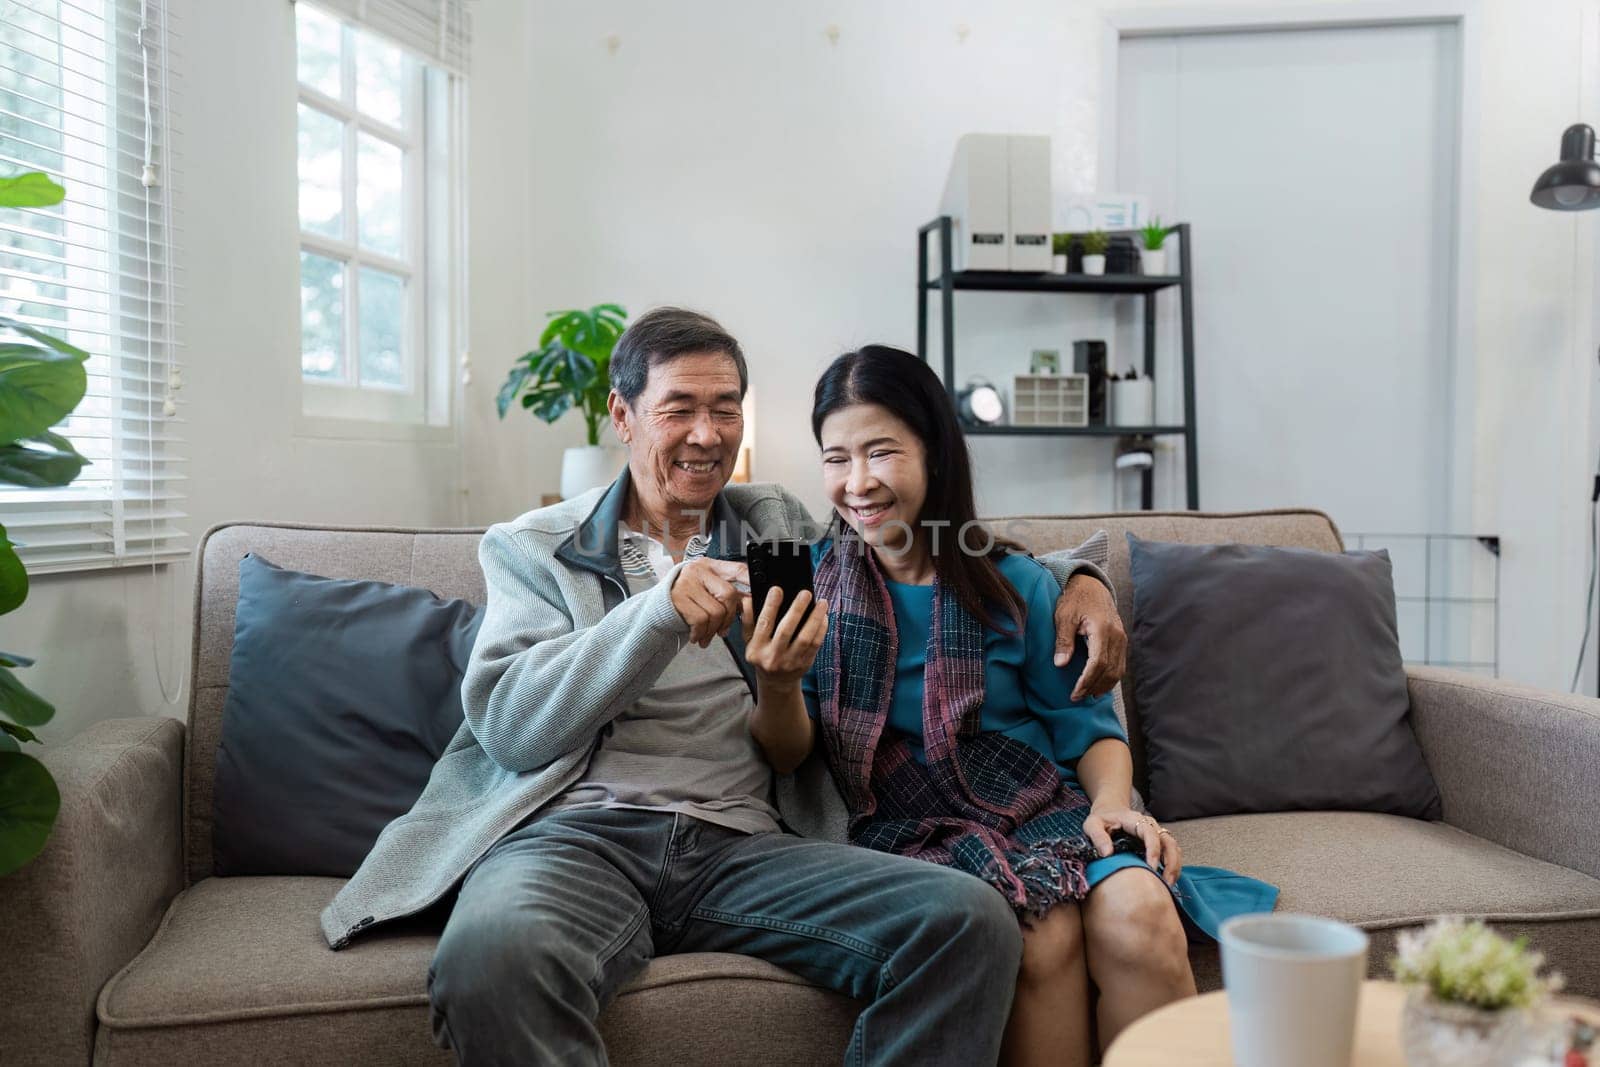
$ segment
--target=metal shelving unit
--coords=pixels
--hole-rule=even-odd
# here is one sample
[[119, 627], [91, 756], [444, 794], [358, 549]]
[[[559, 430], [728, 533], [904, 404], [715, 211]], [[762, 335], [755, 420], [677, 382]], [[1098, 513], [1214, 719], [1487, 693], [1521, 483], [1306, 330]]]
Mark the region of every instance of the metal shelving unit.
[[[1183, 422], [1175, 425], [1058, 427], [1001, 425], [965, 428], [968, 436], [1115, 437], [1137, 442], [1160, 436], [1182, 436], [1185, 442], [1187, 507], [1193, 511], [1199, 508], [1198, 473], [1195, 425], [1194, 348], [1190, 227], [1186, 222], [1172, 228], [1179, 238], [1179, 273], [1174, 275], [1096, 275], [952, 270], [953, 220], [943, 215], [918, 229], [918, 314], [917, 355], [928, 362], [928, 314], [930, 293], [939, 293], [945, 387], [954, 401], [959, 390], [955, 370], [954, 323], [954, 293], [961, 291], [1135, 295], [1143, 297], [1144, 374], [1154, 378], [1156, 333], [1156, 294], [1174, 288], [1180, 297]], [[1153, 470], [1146, 469], [1142, 476], [1142, 505], [1147, 511], [1153, 507]], [[929, 237], [939, 241], [940, 272], [929, 278]], [[1138, 231], [1109, 231], [1112, 235], [1138, 238]]]

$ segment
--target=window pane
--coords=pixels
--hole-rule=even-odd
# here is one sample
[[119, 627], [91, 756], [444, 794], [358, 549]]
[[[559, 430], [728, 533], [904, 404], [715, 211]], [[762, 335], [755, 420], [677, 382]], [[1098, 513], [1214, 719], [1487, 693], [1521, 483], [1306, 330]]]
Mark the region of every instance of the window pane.
[[404, 388], [407, 384], [402, 352], [402, 336], [405, 330], [405, 281], [398, 276], [369, 268], [361, 268], [359, 294], [360, 384]]
[[400, 148], [380, 138], [363, 133], [358, 135], [357, 186], [357, 214], [360, 244], [375, 251], [398, 258], [405, 253], [402, 224], [403, 214], [404, 154]]
[[342, 26], [338, 21], [305, 4], [296, 4], [298, 78], [300, 82], [336, 99], [342, 98], [341, 57]]
[[301, 258], [302, 372], [305, 378], [336, 381], [343, 379], [342, 356], [344, 348], [344, 266], [339, 260], [302, 251]]
[[339, 120], [301, 103], [298, 109], [299, 212], [301, 229], [335, 238], [343, 237], [342, 187], [343, 161], [342, 155], [343, 125]]
[[402, 84], [403, 58], [401, 50], [363, 31], [354, 30], [357, 92], [356, 107], [374, 119], [396, 127], [403, 127], [403, 105]]
[[[72, 77], [60, 64], [13, 49], [0, 54], [0, 149], [17, 163], [0, 163], [0, 170], [8, 174], [38, 168], [60, 180], [66, 167], [62, 82]], [[65, 305], [78, 290], [68, 290], [65, 286], [5, 276], [12, 271], [66, 281], [69, 262], [83, 259], [83, 252], [55, 239], [67, 233], [67, 208], [59, 206], [25, 214], [7, 212], [0, 228], [0, 297], [19, 301], [4, 309], [19, 315], [67, 320]], [[61, 27], [57, 18], [14, 5], [5, 9], [6, 20], [29, 31], [26, 36], [40, 53], [59, 55]], [[71, 190], [76, 200], [95, 197], [92, 185], [87, 190], [77, 185]], [[91, 278], [97, 289], [104, 281], [103, 274]], [[29, 296], [39, 297], [56, 303], [33, 302]]]

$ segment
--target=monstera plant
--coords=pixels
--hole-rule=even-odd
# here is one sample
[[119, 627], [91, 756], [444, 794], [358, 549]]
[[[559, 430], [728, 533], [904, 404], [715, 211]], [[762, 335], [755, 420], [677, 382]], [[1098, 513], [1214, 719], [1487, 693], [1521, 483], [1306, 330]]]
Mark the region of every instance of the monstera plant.
[[[87, 462], [66, 439], [50, 430], [71, 413], [87, 392], [86, 353], [9, 315], [0, 314], [0, 482], [28, 488], [60, 487], [74, 480]], [[16, 653], [0, 651], [0, 876], [15, 870], [30, 861], [44, 846], [59, 809], [59, 790], [44, 764], [21, 750], [22, 744], [38, 741], [32, 730], [53, 718], [54, 706], [19, 681], [13, 670], [31, 666], [34, 660]], [[64, 199], [63, 188], [37, 172], [0, 178], [0, 209], [48, 207]], [[15, 611], [23, 604], [29, 589], [28, 575], [4, 527], [0, 525], [0, 615]]]

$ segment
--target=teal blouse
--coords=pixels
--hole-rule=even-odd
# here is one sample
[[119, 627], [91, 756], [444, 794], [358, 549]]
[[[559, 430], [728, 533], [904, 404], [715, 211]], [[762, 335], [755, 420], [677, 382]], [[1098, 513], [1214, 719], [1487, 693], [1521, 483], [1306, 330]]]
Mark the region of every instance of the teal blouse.
[[[1026, 624], [1017, 632], [985, 631], [985, 700], [981, 715], [981, 729], [1018, 739], [1055, 762], [1066, 780], [1081, 789], [1076, 774], [1077, 761], [1094, 742], [1110, 737], [1127, 742], [1109, 695], [1075, 701], [1070, 694], [1086, 663], [1086, 646], [1080, 641], [1072, 660], [1065, 669], [1054, 665], [1055, 635], [1053, 612], [1061, 587], [1045, 566], [1024, 555], [1009, 555], [999, 562], [1000, 571], [1024, 599]], [[887, 582], [900, 640], [888, 727], [907, 735], [914, 753], [921, 759], [923, 730], [923, 680], [932, 613], [933, 586]]]
[[[1093, 743], [1109, 737], [1127, 742], [1110, 695], [1074, 701], [1071, 694], [1087, 662], [1087, 646], [1080, 639], [1067, 666], [1054, 665], [1055, 638], [1054, 607], [1061, 588], [1049, 570], [1031, 557], [1013, 554], [1000, 559], [999, 570], [1023, 598], [1026, 624], [1012, 633], [985, 628], [985, 700], [980, 719], [981, 728], [1018, 739], [1055, 762], [1065, 780], [1081, 790], [1076, 763]], [[887, 582], [898, 634], [896, 674], [886, 728], [904, 734], [915, 757], [922, 759], [924, 671], [932, 617], [933, 586]], [[1272, 910], [1279, 891], [1270, 884], [1219, 868], [1186, 866], [1172, 892], [1190, 932], [1215, 938], [1221, 922], [1232, 915]], [[1148, 868], [1140, 854], [1118, 853], [1089, 863], [1086, 872], [1091, 887], [1125, 867]], [[801, 683], [810, 715], [818, 717], [814, 667]], [[818, 559], [827, 542], [813, 548]]]

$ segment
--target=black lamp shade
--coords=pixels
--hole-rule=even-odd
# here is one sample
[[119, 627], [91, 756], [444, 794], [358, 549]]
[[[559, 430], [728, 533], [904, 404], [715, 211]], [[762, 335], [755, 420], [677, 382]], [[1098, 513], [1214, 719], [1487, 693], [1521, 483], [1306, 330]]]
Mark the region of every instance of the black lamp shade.
[[1575, 211], [1600, 207], [1600, 164], [1594, 160], [1595, 132], [1589, 125], [1580, 124], [1567, 127], [1561, 142], [1561, 161], [1547, 169], [1535, 183], [1529, 198], [1535, 205], [1552, 210]]

